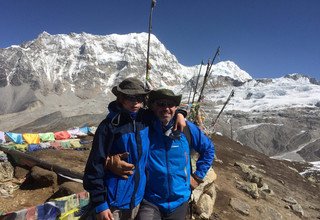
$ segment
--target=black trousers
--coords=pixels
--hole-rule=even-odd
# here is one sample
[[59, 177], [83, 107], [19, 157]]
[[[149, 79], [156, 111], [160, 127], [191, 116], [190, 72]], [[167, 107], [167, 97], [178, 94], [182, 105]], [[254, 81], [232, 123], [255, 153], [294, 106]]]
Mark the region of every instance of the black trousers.
[[161, 212], [157, 206], [145, 200], [143, 200], [140, 204], [140, 206], [138, 214], [136, 219], [139, 220], [185, 220], [186, 218], [187, 213], [188, 209], [188, 202], [184, 203], [171, 213], [167, 213]]

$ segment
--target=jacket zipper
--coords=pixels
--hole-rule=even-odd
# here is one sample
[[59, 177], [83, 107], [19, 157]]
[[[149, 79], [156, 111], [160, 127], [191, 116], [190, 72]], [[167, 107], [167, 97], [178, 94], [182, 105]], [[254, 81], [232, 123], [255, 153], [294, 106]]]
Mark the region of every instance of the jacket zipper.
[[135, 136], [135, 140], [137, 144], [137, 162], [137, 167], [134, 175], [134, 193], [131, 199], [130, 205], [130, 209], [133, 209], [134, 207], [135, 202], [136, 198], [137, 189], [140, 181], [140, 176], [139, 163], [141, 158], [142, 152], [142, 143], [138, 141], [138, 137], [139, 133], [137, 132], [135, 120], [133, 118], [133, 128]]
[[169, 199], [171, 194], [170, 187], [170, 182], [169, 171], [168, 156], [168, 147], [166, 147], [166, 159], [167, 175], [167, 179], [168, 183], [167, 188], [168, 186], [167, 190], [168, 188], [168, 196], [169, 194], [168, 198], [168, 202], [167, 200], [168, 206], [168, 211], [170, 208], [170, 203]]

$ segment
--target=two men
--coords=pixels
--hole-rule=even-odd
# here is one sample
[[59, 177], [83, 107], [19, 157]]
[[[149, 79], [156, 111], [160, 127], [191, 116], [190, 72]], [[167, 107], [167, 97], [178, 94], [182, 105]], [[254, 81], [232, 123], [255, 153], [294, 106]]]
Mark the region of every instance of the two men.
[[[150, 111], [141, 108], [148, 91], [144, 90], [143, 82], [129, 77], [111, 90], [117, 96], [117, 100], [109, 104], [109, 113], [107, 117], [99, 126], [95, 135], [92, 149], [89, 156], [84, 175], [84, 187], [90, 194], [91, 201], [95, 209], [98, 219], [134, 219], [143, 198], [137, 219], [184, 219], [187, 211], [187, 203], [191, 195], [190, 184], [194, 187], [205, 175], [212, 163], [214, 155], [213, 143], [193, 124], [187, 121], [187, 132], [172, 131], [176, 119], [183, 126], [184, 120], [178, 119], [176, 112], [181, 100], [181, 95], [176, 96], [171, 90], [158, 90], [150, 92], [149, 101], [149, 106], [157, 117]], [[126, 179], [118, 175], [117, 168], [121, 167], [113, 159], [126, 152], [128, 156], [126, 161], [135, 167], [131, 175]], [[197, 169], [190, 177], [190, 146], [199, 152], [200, 156], [197, 162]], [[110, 154], [112, 163], [108, 163], [108, 170], [105, 169], [105, 162]], [[122, 172], [127, 175], [128, 170]]]
[[[116, 101], [110, 103], [108, 107], [109, 111], [107, 118], [101, 122], [95, 134], [91, 151], [86, 165], [83, 182], [85, 188], [90, 194], [90, 199], [98, 219], [104, 219], [108, 220], [115, 219], [134, 219], [138, 211], [139, 205], [143, 198], [145, 189], [146, 182], [145, 167], [147, 162], [148, 152], [150, 147], [149, 134], [149, 127], [156, 118], [150, 110], [142, 109], [145, 98], [149, 91], [144, 89], [143, 83], [139, 80], [135, 78], [127, 78], [121, 82], [118, 86], [113, 87], [112, 92], [117, 97]], [[132, 164], [135, 168], [130, 176], [126, 179], [111, 172], [105, 169], [106, 161], [110, 155], [122, 155], [127, 152], [127, 162]], [[176, 121], [181, 123], [183, 127], [185, 123], [184, 117], [179, 114]], [[107, 164], [112, 164], [114, 157]], [[115, 170], [110, 167], [111, 170]]]

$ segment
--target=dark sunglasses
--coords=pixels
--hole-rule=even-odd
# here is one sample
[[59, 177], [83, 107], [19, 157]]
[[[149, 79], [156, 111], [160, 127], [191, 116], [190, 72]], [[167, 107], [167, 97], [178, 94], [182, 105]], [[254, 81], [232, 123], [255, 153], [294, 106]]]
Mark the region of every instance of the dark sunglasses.
[[155, 101], [155, 104], [159, 107], [166, 107], [171, 108], [175, 106], [176, 106], [174, 102], [169, 100], [164, 100], [160, 101]]
[[143, 102], [145, 99], [145, 97], [141, 95], [125, 95], [124, 98], [125, 99], [131, 102]]

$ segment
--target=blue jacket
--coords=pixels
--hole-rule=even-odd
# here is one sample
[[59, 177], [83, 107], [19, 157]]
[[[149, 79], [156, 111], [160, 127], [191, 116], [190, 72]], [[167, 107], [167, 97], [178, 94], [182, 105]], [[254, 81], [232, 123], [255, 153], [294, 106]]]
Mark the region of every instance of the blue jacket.
[[[150, 121], [144, 109], [140, 109], [133, 120], [129, 112], [119, 108], [115, 102], [109, 104], [109, 113], [106, 119], [102, 121], [98, 127], [94, 137], [92, 148], [86, 166], [83, 181], [84, 188], [90, 193], [90, 199], [97, 213], [105, 210], [110, 207], [114, 207], [120, 209], [132, 209], [142, 201], [145, 189], [146, 180], [145, 171], [145, 167], [149, 148], [148, 127], [147, 125]], [[130, 176], [127, 180], [113, 174], [105, 169], [105, 164], [107, 155], [119, 154], [120, 153], [129, 152], [129, 157], [126, 161], [135, 165], [134, 174]]]
[[[188, 201], [191, 195], [190, 182], [190, 153], [189, 144], [185, 134], [181, 133], [180, 139], [172, 139], [164, 134], [160, 121], [156, 119], [149, 131], [150, 137], [150, 148], [147, 166], [147, 182], [145, 194], [145, 199], [159, 207], [162, 212], [169, 213], [173, 211], [183, 203]], [[192, 123], [187, 121], [187, 126], [189, 127], [191, 136], [192, 146], [200, 155], [197, 161], [196, 166], [197, 168], [194, 174], [201, 179], [204, 178], [214, 159], [214, 148], [213, 144], [210, 140], [197, 126]]]

